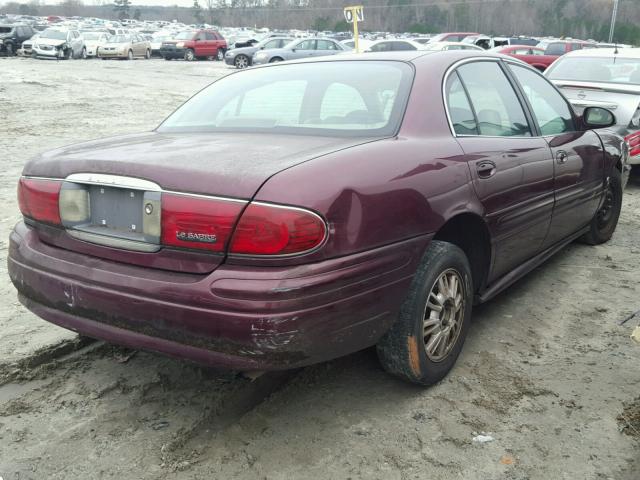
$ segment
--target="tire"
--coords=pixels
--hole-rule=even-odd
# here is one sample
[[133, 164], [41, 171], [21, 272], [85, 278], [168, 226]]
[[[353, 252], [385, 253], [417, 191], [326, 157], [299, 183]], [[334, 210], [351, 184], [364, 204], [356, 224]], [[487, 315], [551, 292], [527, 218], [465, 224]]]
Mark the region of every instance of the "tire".
[[163, 60], [169, 61], [173, 59], [169, 57], [164, 56], [166, 57], [162, 57], [165, 59]]
[[149, 60], [150, 58], [151, 60], [151, 52], [148, 48], [145, 53], [145, 59]]
[[15, 55], [15, 51], [13, 43], [9, 42], [5, 44], [5, 53], [7, 57], [13, 56]]
[[275, 57], [271, 59], [270, 59], [269, 63], [274, 63], [281, 62], [284, 60], [280, 57]]
[[580, 238], [584, 242], [591, 245], [597, 245], [607, 242], [613, 235], [617, 226], [622, 206], [622, 200], [623, 194], [621, 173], [617, 168], [613, 168], [613, 171], [609, 178], [608, 184], [603, 202], [598, 211], [593, 218], [589, 226], [589, 232]]
[[242, 69], [247, 68], [250, 64], [249, 58], [245, 55], [241, 54], [236, 56], [234, 60], [234, 64], [237, 69]]
[[219, 61], [224, 61], [224, 57], [226, 52], [224, 49], [220, 48], [218, 48], [216, 54], [216, 60]]
[[84, 48], [82, 49], [81, 58], [86, 60], [87, 58], [87, 53], [86, 48]]
[[187, 61], [192, 61], [196, 60], [195, 54], [193, 49], [187, 49], [187, 50], [184, 55], [184, 59]]
[[127, 58], [125, 59], [129, 60], [133, 60], [134, 58], [133, 51], [131, 50], [129, 50], [127, 54]]
[[[473, 295], [473, 284], [469, 262], [463, 251], [458, 247], [448, 242], [432, 241], [418, 267], [407, 296], [403, 303], [397, 320], [376, 346], [380, 362], [386, 371], [410, 382], [422, 385], [431, 385], [443, 379], [454, 365], [463, 345], [470, 323]], [[444, 339], [444, 343], [436, 338]], [[457, 293], [450, 295], [452, 290]]]

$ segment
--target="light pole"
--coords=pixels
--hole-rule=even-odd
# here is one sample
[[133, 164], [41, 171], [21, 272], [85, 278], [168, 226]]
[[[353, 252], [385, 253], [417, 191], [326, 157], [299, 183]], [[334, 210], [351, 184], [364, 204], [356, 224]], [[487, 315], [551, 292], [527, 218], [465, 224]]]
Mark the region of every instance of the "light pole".
[[614, 35], [616, 19], [617, 15], [618, 7], [619, 0], [614, 0], [614, 3], [612, 15], [610, 30], [609, 39], [609, 43], [612, 43]]

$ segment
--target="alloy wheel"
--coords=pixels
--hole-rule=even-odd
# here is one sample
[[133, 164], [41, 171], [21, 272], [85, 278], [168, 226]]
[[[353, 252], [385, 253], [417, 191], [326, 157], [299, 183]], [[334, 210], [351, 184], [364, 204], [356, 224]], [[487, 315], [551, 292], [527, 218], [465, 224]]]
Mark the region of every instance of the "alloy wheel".
[[239, 55], [235, 60], [235, 66], [239, 69], [243, 69], [248, 67], [248, 58], [244, 55]]
[[187, 51], [185, 54], [185, 59], [188, 61], [193, 61], [195, 58], [194, 52], [191, 50], [187, 50]]
[[466, 295], [464, 282], [459, 272], [454, 269], [448, 269], [439, 276], [431, 287], [423, 319], [423, 335], [425, 348], [427, 356], [431, 361], [436, 362], [442, 361], [453, 348], [460, 333], [466, 309], [465, 301]]

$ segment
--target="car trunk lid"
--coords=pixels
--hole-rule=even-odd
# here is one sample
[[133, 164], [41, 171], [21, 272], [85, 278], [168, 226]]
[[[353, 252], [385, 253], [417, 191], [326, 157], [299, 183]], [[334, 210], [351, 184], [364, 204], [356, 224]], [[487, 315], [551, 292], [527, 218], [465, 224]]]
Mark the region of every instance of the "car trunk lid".
[[[230, 232], [245, 207], [264, 182], [282, 170], [332, 152], [372, 140], [365, 138], [347, 138], [253, 134], [171, 134], [151, 132], [83, 143], [52, 151], [27, 163], [23, 172], [25, 177], [64, 179], [60, 192], [60, 212], [67, 236], [51, 235], [43, 231], [42, 239], [64, 248], [75, 249], [94, 256], [113, 259], [114, 252], [126, 250], [126, 262], [148, 266], [154, 264], [148, 257], [158, 257], [160, 268], [184, 272], [200, 273], [213, 270], [223, 261]], [[205, 199], [213, 203], [203, 208], [212, 209], [213, 214], [203, 214], [211, 221], [221, 221], [226, 236], [211, 251], [203, 253], [202, 245], [184, 243], [172, 263], [169, 249], [163, 246], [161, 227], [163, 219], [163, 195]], [[201, 216], [180, 232], [188, 242], [216, 243], [216, 235], [200, 224]]]

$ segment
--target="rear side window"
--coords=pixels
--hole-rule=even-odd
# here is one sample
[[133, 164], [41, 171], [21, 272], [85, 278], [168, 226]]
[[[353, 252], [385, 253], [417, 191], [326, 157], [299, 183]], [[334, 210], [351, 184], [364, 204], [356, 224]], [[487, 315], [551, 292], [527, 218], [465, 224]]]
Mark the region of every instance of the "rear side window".
[[484, 61], [465, 64], [458, 68], [458, 73], [468, 92], [477, 120], [480, 135], [489, 136], [532, 136], [531, 130], [520, 102], [511, 84], [497, 62]]
[[394, 42], [394, 45], [393, 50], [396, 51], [405, 51], [416, 50], [416, 48], [412, 45], [406, 42]]
[[336, 44], [330, 41], [324, 40], [318, 40], [317, 43], [317, 50], [337, 50]]
[[209, 41], [216, 40], [216, 36], [211, 32], [204, 32], [205, 38], [205, 39]]
[[446, 93], [446, 99], [451, 122], [453, 126], [454, 130], [457, 135], [478, 135], [478, 130], [474, 114], [465, 91], [459, 79], [458, 74], [454, 72], [447, 78]]
[[547, 55], [563, 55], [565, 52], [565, 44], [563, 43], [552, 43], [546, 48], [545, 53]]
[[528, 100], [543, 136], [556, 135], [576, 130], [569, 106], [562, 96], [543, 78], [538, 74], [526, 68], [514, 65], [509, 65], [509, 67], [516, 77], [521, 86], [524, 93]]

